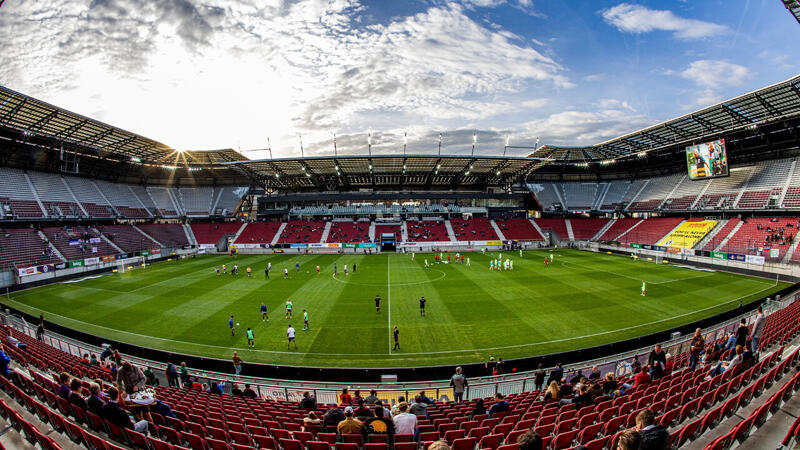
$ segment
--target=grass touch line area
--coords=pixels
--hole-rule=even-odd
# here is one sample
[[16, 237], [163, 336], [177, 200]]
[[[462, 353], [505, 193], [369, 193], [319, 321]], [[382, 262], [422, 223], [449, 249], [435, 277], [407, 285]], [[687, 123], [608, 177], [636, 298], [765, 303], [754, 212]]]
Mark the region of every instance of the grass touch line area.
[[[228, 359], [234, 349], [248, 362], [331, 367], [399, 367], [477, 362], [492, 356], [508, 359], [587, 347], [651, 333], [704, 318], [780, 290], [789, 284], [722, 272], [699, 272], [688, 268], [628, 259], [620, 256], [560, 249], [555, 255], [555, 264], [542, 264], [549, 251], [505, 252], [502, 257], [513, 259], [513, 271], [490, 271], [488, 261], [499, 253], [468, 253], [472, 264], [434, 264], [433, 254], [403, 255], [262, 255], [208, 256], [154, 264], [146, 268], [68, 283], [59, 283], [12, 294], [6, 304], [32, 314], [43, 312], [48, 320], [114, 340], [175, 352]], [[285, 350], [287, 324], [292, 324], [297, 330], [298, 350]], [[255, 331], [256, 349], [248, 350], [244, 334], [248, 326]], [[393, 325], [399, 326], [401, 351], [391, 351]], [[230, 314], [240, 325], [233, 337], [226, 324]], [[284, 319], [286, 299], [294, 303], [294, 318]], [[266, 302], [270, 320], [262, 323], [259, 305]], [[302, 309], [309, 310], [309, 330], [302, 330]], [[427, 298], [426, 316], [419, 316], [419, 296]], [[375, 312], [374, 295], [386, 298], [379, 314]], [[642, 279], [647, 281], [647, 297], [639, 294]], [[274, 269], [267, 280], [263, 271], [269, 261]], [[215, 269], [225, 263], [229, 273], [217, 275]], [[234, 264], [239, 266], [238, 276], [229, 275]], [[252, 267], [253, 275], [247, 278], [245, 268]], [[346, 263], [350, 269], [345, 276], [342, 269]], [[334, 278], [334, 263], [340, 269]], [[284, 280], [284, 267], [290, 272]]]

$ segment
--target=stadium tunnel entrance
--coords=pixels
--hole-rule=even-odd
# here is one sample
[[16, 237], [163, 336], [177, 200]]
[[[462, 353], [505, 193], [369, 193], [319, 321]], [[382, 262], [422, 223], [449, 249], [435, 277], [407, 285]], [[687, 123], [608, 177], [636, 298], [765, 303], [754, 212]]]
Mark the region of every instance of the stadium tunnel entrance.
[[382, 233], [380, 239], [380, 245], [381, 251], [396, 251], [396, 236], [392, 233]]

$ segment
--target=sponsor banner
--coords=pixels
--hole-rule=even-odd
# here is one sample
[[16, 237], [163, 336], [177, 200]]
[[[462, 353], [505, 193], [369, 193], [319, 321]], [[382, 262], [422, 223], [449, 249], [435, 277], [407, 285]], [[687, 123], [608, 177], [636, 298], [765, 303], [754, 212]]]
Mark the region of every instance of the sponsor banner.
[[491, 241], [486, 241], [485, 245], [490, 246], [497, 246], [502, 245], [502, 241], [498, 240], [489, 240]]
[[[261, 244], [255, 244], [249, 243], [251, 244], [237, 244], [239, 248], [247, 249], [251, 249], [260, 248]], [[201, 246], [201, 249], [205, 251], [208, 248], [202, 248]]]
[[728, 259], [727, 257], [727, 253], [723, 252], [712, 252], [714, 251], [710, 252], [710, 257], [716, 259]]
[[688, 248], [684, 248], [683, 247], [682, 252], [684, 255], [694, 256], [696, 254], [694, 249]]
[[665, 252], [667, 251], [667, 247], [658, 245], [653, 245], [652, 248], [652, 250]]
[[141, 256], [149, 256], [151, 252], [148, 250], [143, 250], [138, 254]]
[[358, 245], [358, 247], [363, 248], [376, 248], [377, 246], [377, 244], [373, 243], [362, 243]]
[[[214, 244], [199, 244], [199, 248], [207, 249], [211, 249], [216, 247], [216, 245]], [[243, 246], [240, 244], [236, 244], [241, 246]]]
[[157, 255], [161, 253], [161, 249], [160, 248], [156, 248], [151, 250], [150, 251], [152, 255]]
[[342, 246], [344, 248], [355, 248], [359, 245], [355, 243], [343, 243]]
[[650, 250], [654, 249], [652, 248], [654, 247], [648, 244], [641, 244], [641, 248], [643, 249]]
[[322, 243], [312, 243], [308, 244], [308, 247], [313, 248], [322, 248], [327, 246], [326, 244]]
[[37, 268], [35, 267], [27, 267], [23, 268], [19, 268], [18, 271], [18, 275], [21, 277], [26, 276], [33, 275], [37, 273]]
[[678, 247], [667, 247], [666, 249], [667, 253], [676, 254], [681, 254], [682, 252], [682, 248]]
[[99, 264], [100, 262], [100, 258], [96, 257], [91, 257], [93, 258], [88, 258], [84, 259], [84, 265], [86, 266]]
[[54, 265], [55, 269], [59, 270], [64, 269], [68, 267], [68, 264], [66, 263], [59, 263]]
[[692, 248], [701, 240], [717, 225], [717, 221], [713, 220], [706, 220], [695, 222], [685, 222], [680, 225], [658, 243], [658, 245], [671, 247]]
[[326, 245], [328, 246], [326, 247], [331, 248], [338, 248], [342, 247], [342, 244], [338, 243], [330, 243]]
[[306, 248], [307, 246], [307, 244], [303, 243], [292, 243], [291, 245], [290, 243], [290, 248]]
[[780, 256], [780, 250], [776, 248], [772, 248], [774, 249], [770, 249], [770, 258], [779, 258]]
[[112, 262], [116, 260], [115, 256], [113, 255], [109, 255], [101, 257], [102, 262]]
[[125, 253], [121, 254], [115, 255], [115, 257], [117, 260], [121, 260], [129, 258], [129, 254]]
[[640, 249], [642, 248], [642, 244], [640, 243], [631, 243], [630, 246], [632, 248]]
[[741, 254], [728, 253], [727, 255], [727, 259], [730, 260], [734, 261], [745, 262], [746, 258], [746, 256]]
[[746, 255], [745, 259], [747, 263], [751, 263], [761, 265], [765, 264], [765, 259], [763, 256], [747, 255]]
[[70, 239], [69, 241], [69, 245], [78, 245], [80, 244], [80, 240], [76, 239]]
[[90, 238], [89, 241], [91, 243], [97, 244], [101, 243], [101, 238], [97, 237], [92, 237], [94, 238]]
[[76, 261], [72, 261], [68, 262], [68, 267], [72, 268], [77, 267], [83, 267], [84, 265], [84, 261], [82, 260], [74, 260]]

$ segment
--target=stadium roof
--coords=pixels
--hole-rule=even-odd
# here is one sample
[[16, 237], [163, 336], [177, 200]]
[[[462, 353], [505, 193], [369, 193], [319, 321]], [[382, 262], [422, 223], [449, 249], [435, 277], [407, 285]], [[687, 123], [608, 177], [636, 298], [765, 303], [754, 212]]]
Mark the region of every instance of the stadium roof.
[[800, 23], [800, 0], [783, 0], [784, 6], [792, 13], [796, 20]]
[[563, 162], [600, 162], [640, 156], [648, 152], [669, 149], [714, 138], [719, 135], [741, 129], [752, 128], [791, 117], [800, 116], [800, 75], [705, 108], [592, 146], [576, 147], [543, 146], [527, 156], [536, 156], [545, 149], [551, 152], [553, 157]]
[[193, 151], [179, 151], [159, 142], [145, 137], [63, 109], [4, 87], [0, 85], [0, 126], [16, 129], [27, 135], [48, 137], [60, 141], [76, 144], [87, 149], [93, 149], [98, 152], [116, 154], [125, 158], [163, 164], [183, 162], [204, 165], [246, 158], [234, 150]]
[[466, 185], [507, 186], [513, 184], [534, 170], [552, 161], [544, 152], [535, 158], [526, 157], [444, 155], [380, 155], [366, 156], [358, 155], [271, 159], [240, 161], [225, 163], [262, 182], [268, 187], [309, 188], [332, 191], [341, 187], [360, 188], [372, 188], [384, 186], [433, 187], [453, 187]]

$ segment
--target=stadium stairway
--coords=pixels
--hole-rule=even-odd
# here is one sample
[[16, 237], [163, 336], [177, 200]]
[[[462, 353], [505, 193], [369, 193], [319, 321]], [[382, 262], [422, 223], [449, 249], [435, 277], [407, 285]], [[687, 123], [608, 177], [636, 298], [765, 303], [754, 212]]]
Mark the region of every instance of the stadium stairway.
[[187, 239], [191, 245], [198, 246], [199, 246], [198, 242], [192, 230], [190, 225], [188, 223], [184, 223], [183, 226], [184, 232], [186, 235]]
[[375, 242], [375, 224], [374, 222], [370, 222], [370, 225], [368, 233], [369, 237], [369, 239], [371, 242]]
[[612, 227], [613, 225], [617, 220], [616, 218], [610, 220], [592, 237], [591, 241], [596, 241], [600, 239], [600, 237], [604, 235], [608, 229]]
[[445, 227], [447, 231], [448, 237], [451, 242], [453, 242], [457, 241], [457, 239], [451, 223], [450, 220], [445, 220], [444, 223]]
[[271, 245], [274, 245], [273, 246], [277, 244], [287, 225], [287, 223], [286, 222], [282, 222], [280, 226], [276, 232], [272, 240], [271, 241]]
[[739, 228], [744, 225], [744, 221], [739, 221], [736, 225], [720, 242], [712, 251], [718, 251], [725, 246], [730, 239], [738, 232]]
[[637, 222], [632, 226], [616, 237], [615, 240], [618, 240], [633, 230], [641, 224], [645, 222], [645, 220], [643, 219]]
[[330, 233], [332, 226], [332, 221], [327, 221], [324, 228], [322, 235], [320, 239], [320, 243], [322, 243], [326, 242]]
[[112, 241], [105, 236], [106, 235], [96, 228], [94, 227], [89, 227], [90, 230], [95, 233], [109, 245], [120, 253], [125, 253], [125, 251], [124, 251]]
[[505, 241], [506, 239], [500, 228], [494, 220], [491, 220], [490, 223], [497, 235], [500, 240]]
[[408, 240], [408, 230], [406, 221], [405, 220], [401, 222], [401, 234], [402, 242], [407, 242]]
[[46, 209], [39, 196], [28, 174], [27, 173], [23, 173], [25, 179], [34, 198], [42, 212], [44, 218], [49, 216]]
[[59, 259], [64, 262], [68, 262], [67, 261], [57, 248], [53, 245], [53, 243], [48, 240], [46, 235], [40, 230], [37, 231], [37, 232], [43, 242], [48, 242], [48, 246]]
[[230, 242], [236, 242], [236, 241], [245, 229], [247, 225], [247, 222], [243, 222], [240, 227], [237, 231], [233, 238], [234, 239]]
[[[533, 219], [530, 219], [530, 221], [533, 226], [540, 235], [544, 238], [546, 238], [546, 236], [542, 229], [539, 226]], [[551, 243], [547, 242], [545, 243], [548, 245]]]
[[149, 239], [155, 242], [161, 247], [165, 247], [164, 244], [148, 234], [137, 226], [136, 225], [132, 225], [132, 227], [144, 236]]
[[704, 249], [705, 246], [716, 237], [717, 234], [725, 227], [728, 222], [728, 219], [720, 219], [714, 228], [708, 233], [696, 244], [694, 248], [699, 249]]
[[566, 218], [565, 221], [565, 226], [567, 231], [568, 237], [570, 241], [575, 241], [574, 233], [572, 227], [570, 218]]

